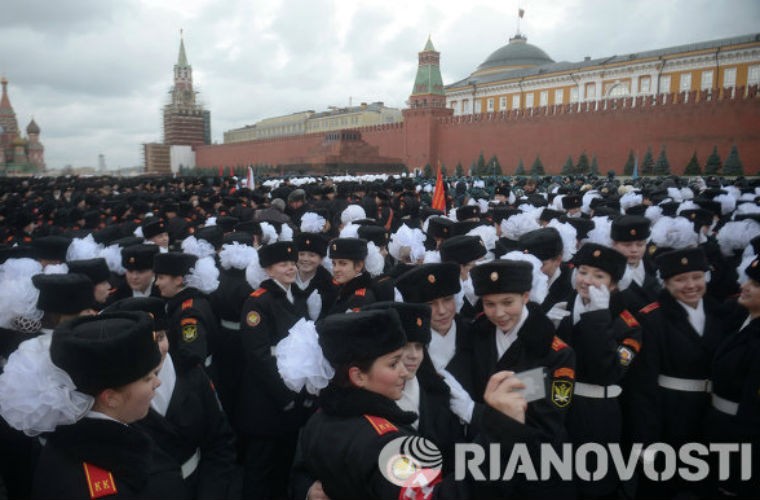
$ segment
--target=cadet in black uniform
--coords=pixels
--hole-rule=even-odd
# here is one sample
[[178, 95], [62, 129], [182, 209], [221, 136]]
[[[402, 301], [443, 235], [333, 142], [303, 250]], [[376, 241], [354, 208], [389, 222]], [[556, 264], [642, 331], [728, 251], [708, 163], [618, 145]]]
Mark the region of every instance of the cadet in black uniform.
[[167, 321], [164, 302], [159, 297], [126, 298], [109, 307], [109, 311], [143, 311], [151, 314], [162, 358], [158, 375], [161, 384], [157, 389], [147, 416], [134, 424], [153, 438], [157, 445], [179, 464], [188, 491], [194, 499], [218, 499], [231, 498], [229, 490], [236, 476], [234, 437], [226, 416], [221, 408], [210, 380], [202, 368], [197, 366], [184, 373], [176, 372], [169, 350], [168, 339], [166, 335]]
[[277, 344], [288, 335], [288, 330], [307, 314], [305, 300], [292, 289], [296, 276], [297, 246], [292, 242], [276, 242], [259, 249], [259, 262], [269, 276], [249, 297], [244, 304], [240, 322], [245, 364], [237, 405], [237, 414], [232, 418], [240, 439], [244, 440], [245, 467], [243, 489], [243, 498], [276, 498], [285, 496], [289, 471], [295, 449], [298, 432], [312, 411], [313, 401], [305, 392], [297, 393], [287, 388], [278, 372], [274, 355]]
[[[328, 240], [321, 233], [303, 232], [295, 236], [294, 240], [298, 249], [297, 274], [295, 284], [297, 290], [307, 301], [315, 291], [319, 294], [321, 306], [317, 317], [311, 319], [323, 318], [326, 314], [328, 308], [332, 306], [337, 297], [337, 287], [333, 284], [331, 274], [322, 264], [323, 260], [327, 253]], [[311, 317], [312, 311], [309, 311]]]
[[645, 257], [647, 241], [650, 235], [650, 220], [646, 217], [634, 215], [625, 215], [612, 220], [610, 235], [613, 242], [612, 247], [626, 257], [627, 263], [624, 275], [618, 283], [619, 290], [624, 292], [623, 296], [627, 307], [634, 313], [657, 299], [661, 289], [660, 282], [656, 279], [654, 267], [649, 259]]
[[[626, 258], [616, 250], [594, 243], [585, 243], [574, 256], [576, 291], [569, 296], [569, 315], [560, 322], [556, 335], [573, 348], [576, 358], [576, 377], [573, 401], [566, 420], [566, 428], [575, 447], [591, 442], [603, 444], [620, 442], [622, 430], [621, 408], [618, 399], [622, 391], [620, 384], [631, 363], [641, 349], [641, 327], [626, 307], [616, 285], [625, 272]], [[589, 481], [577, 480], [579, 492], [583, 498], [600, 498], [614, 494], [620, 484], [616, 474], [609, 472], [604, 477]]]
[[542, 310], [547, 314], [556, 305], [563, 302], [567, 307], [568, 299], [573, 290], [571, 281], [572, 267], [567, 263], [563, 263], [564, 248], [562, 239], [558, 230], [552, 227], [546, 227], [523, 234], [518, 241], [518, 248], [538, 258], [542, 263], [541, 271], [548, 277], [549, 292], [541, 305]]
[[198, 365], [208, 366], [213, 347], [218, 338], [217, 331], [217, 320], [211, 308], [206, 294], [195, 288], [186, 286], [186, 277], [198, 260], [194, 255], [177, 252], [155, 254], [153, 270], [156, 275], [156, 284], [160, 290], [162, 297], [167, 300], [168, 331], [170, 350], [177, 370], [185, 371]]
[[[30, 398], [47, 402], [41, 407], [29, 402], [32, 409], [49, 408], [45, 422], [56, 430], [47, 435], [36, 469], [32, 497], [41, 499], [58, 498], [85, 499], [102, 498], [189, 498], [176, 462], [158, 448], [148, 436], [130, 424], [144, 417], [148, 412], [155, 390], [161, 384], [156, 375], [161, 355], [154, 337], [153, 324], [147, 313], [121, 312], [78, 318], [57, 327], [49, 348], [49, 360], [45, 350], [27, 353], [28, 373], [18, 370], [11, 361], [2, 377], [15, 376], [15, 387], [24, 387], [24, 377], [37, 375], [35, 391], [30, 391]], [[50, 362], [70, 377], [68, 383], [48, 366]], [[74, 412], [69, 407], [83, 402], [88, 405]], [[69, 394], [61, 400], [61, 391]]]
[[[386, 467], [378, 464], [383, 448], [398, 438], [417, 436], [409, 426], [418, 418], [415, 413], [402, 410], [396, 403], [402, 394], [407, 372], [401, 358], [406, 339], [397, 313], [391, 309], [332, 315], [317, 324], [319, 344], [327, 360], [336, 372], [327, 388], [320, 393], [321, 410], [312, 416], [300, 436], [298, 456], [294, 465], [294, 476], [319, 481], [311, 486], [310, 495], [316, 490], [335, 500], [360, 498], [375, 499], [402, 498], [465, 498], [469, 495], [467, 484], [455, 482], [450, 475], [440, 478], [435, 465], [429, 465], [418, 475], [412, 475], [401, 467], [408, 459], [402, 455]], [[516, 441], [529, 438], [529, 430], [524, 421], [525, 399], [513, 390], [524, 386], [514, 377], [502, 372], [493, 378], [484, 397], [490, 406], [483, 416], [494, 442], [499, 441], [505, 451]], [[304, 485], [296, 483], [292, 498], [303, 498]], [[400, 472], [392, 480], [388, 471]], [[487, 446], [488, 437], [483, 435], [483, 443]]]
[[[561, 444], [569, 441], [565, 425], [565, 418], [572, 399], [575, 374], [575, 354], [570, 346], [554, 335], [554, 326], [541, 310], [539, 305], [529, 302], [533, 267], [528, 262], [500, 260], [475, 266], [471, 271], [474, 288], [483, 305], [483, 314], [474, 321], [471, 336], [472, 343], [473, 397], [476, 402], [483, 402], [482, 395], [492, 374], [502, 370], [520, 372], [540, 367], [545, 368], [547, 397], [528, 403], [525, 422], [537, 435], [537, 439], [558, 449]], [[571, 484], [556, 482], [553, 478], [540, 482], [529, 482], [516, 477], [514, 487], [519, 497], [535, 496], [542, 497], [573, 497], [574, 490]], [[477, 405], [473, 419], [477, 422], [483, 406]], [[539, 463], [539, 457], [534, 457], [534, 463]]]
[[[710, 383], [713, 357], [724, 336], [719, 307], [715, 300], [707, 295], [705, 274], [709, 266], [702, 248], [690, 248], [661, 254], [655, 259], [666, 286], [655, 301], [641, 309], [638, 316], [643, 328], [642, 353], [635, 359], [625, 382], [626, 425], [632, 442], [647, 445], [657, 442], [667, 443], [677, 448], [686, 443], [704, 441], [702, 425], [710, 404]], [[673, 496], [680, 491], [689, 490], [697, 494], [702, 485], [679, 481], [651, 482], [642, 476], [639, 488], [639, 496], [655, 498]]]
[[375, 295], [371, 288], [373, 283], [372, 277], [366, 269], [364, 262], [368, 254], [366, 240], [355, 238], [336, 238], [329, 243], [329, 256], [332, 261], [334, 282], [339, 286], [335, 302], [328, 309], [328, 314], [343, 313], [347, 311], [355, 311], [366, 305], [375, 302]]
[[[744, 269], [749, 279], [742, 285], [737, 307], [726, 323], [732, 333], [718, 348], [712, 363], [712, 407], [708, 411], [704, 426], [706, 442], [715, 443], [749, 443], [751, 447], [751, 477], [743, 482], [739, 476], [740, 469], [738, 455], [733, 453], [729, 479], [724, 481], [717, 481], [713, 478], [715, 488], [707, 493], [716, 497], [756, 499], [760, 477], [760, 320], [760, 261], [756, 258]], [[712, 476], [717, 469], [717, 464], [712, 464]]]
[[91, 259], [87, 259], [71, 261], [68, 263], [69, 273], [78, 273], [87, 275], [93, 283], [93, 291], [94, 299], [93, 308], [97, 310], [104, 308], [111, 292], [111, 285], [109, 281], [110, 271], [104, 258], [95, 258]]
[[454, 262], [458, 264], [460, 269], [460, 279], [462, 286], [461, 306], [458, 312], [462, 316], [469, 319], [474, 318], [478, 311], [476, 309], [478, 298], [474, 293], [471, 282], [470, 271], [477, 261], [483, 258], [486, 254], [487, 250], [483, 241], [479, 236], [463, 235], [458, 235], [445, 240], [440, 246], [440, 250], [441, 262]]
[[124, 298], [132, 297], [161, 296], [159, 289], [155, 284], [155, 275], [153, 271], [153, 259], [160, 251], [158, 245], [142, 244], [126, 246], [121, 250], [122, 266], [126, 271], [125, 280], [119, 287], [112, 289], [108, 301], [108, 305]]

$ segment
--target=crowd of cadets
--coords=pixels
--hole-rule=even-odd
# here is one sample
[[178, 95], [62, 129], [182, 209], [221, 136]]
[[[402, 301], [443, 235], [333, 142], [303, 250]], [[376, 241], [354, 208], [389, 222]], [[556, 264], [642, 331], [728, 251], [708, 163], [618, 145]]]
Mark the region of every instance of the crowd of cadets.
[[[549, 444], [632, 443], [748, 442], [754, 444], [752, 479], [710, 477], [701, 482], [620, 480], [612, 469], [594, 481], [529, 480], [519, 477], [483, 495], [572, 498], [753, 496], [760, 485], [760, 265], [760, 188], [748, 180], [659, 178], [622, 181], [612, 178], [552, 178], [448, 182], [448, 213], [430, 208], [432, 185], [409, 178], [337, 182], [327, 178], [296, 186], [286, 179], [251, 189], [241, 188], [235, 179], [178, 178], [3, 179], [0, 183], [0, 280], [0, 354], [6, 362], [21, 343], [49, 333], [75, 316], [106, 311], [150, 311], [156, 331], [168, 340], [150, 413], [132, 426], [147, 434], [181, 472], [185, 488], [176, 495], [191, 498], [316, 498], [352, 494], [335, 486], [332, 464], [314, 464], [301, 448], [317, 446], [298, 434], [324, 402], [306, 390], [292, 391], [278, 371], [277, 347], [297, 322], [379, 308], [397, 307], [408, 337], [403, 361], [409, 373], [395, 423], [431, 440], [443, 453], [443, 472], [452, 471], [454, 444], [476, 440], [484, 425], [486, 383], [495, 372], [544, 368], [547, 396], [529, 403], [522, 423], [515, 422], [515, 440]], [[33, 470], [44, 441], [21, 434], [1, 400], [3, 495], [26, 499], [50, 479]], [[87, 485], [91, 479], [80, 471], [66, 481]]]

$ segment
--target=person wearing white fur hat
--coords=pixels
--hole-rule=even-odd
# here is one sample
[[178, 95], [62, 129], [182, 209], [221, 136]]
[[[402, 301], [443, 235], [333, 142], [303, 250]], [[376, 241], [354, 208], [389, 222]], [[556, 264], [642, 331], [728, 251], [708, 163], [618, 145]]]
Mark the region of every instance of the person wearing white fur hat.
[[[622, 392], [621, 384], [631, 363], [640, 351], [642, 332], [639, 323], [628, 309], [621, 294], [616, 288], [625, 271], [627, 258], [615, 249], [595, 243], [585, 243], [574, 256], [575, 273], [575, 291], [568, 297], [569, 315], [562, 320], [557, 328], [557, 336], [573, 348], [577, 358], [574, 400], [567, 415], [566, 426], [572, 442], [576, 447], [588, 443], [619, 443], [622, 433], [621, 404], [618, 398]], [[575, 478], [582, 498], [605, 498], [614, 494], [620, 485], [619, 477], [611, 472], [590, 482]]]
[[307, 317], [307, 306], [304, 297], [293, 290], [297, 272], [298, 248], [294, 242], [280, 241], [263, 246], [258, 252], [259, 267], [264, 270], [266, 277], [244, 302], [240, 319], [244, 363], [242, 379], [237, 392], [236, 410], [231, 419], [241, 441], [244, 467], [243, 498], [278, 498], [285, 497], [290, 464], [293, 458], [298, 431], [313, 410], [313, 400], [304, 393], [292, 391], [284, 383], [277, 369], [275, 358], [277, 344], [288, 335], [288, 330], [300, 320]]

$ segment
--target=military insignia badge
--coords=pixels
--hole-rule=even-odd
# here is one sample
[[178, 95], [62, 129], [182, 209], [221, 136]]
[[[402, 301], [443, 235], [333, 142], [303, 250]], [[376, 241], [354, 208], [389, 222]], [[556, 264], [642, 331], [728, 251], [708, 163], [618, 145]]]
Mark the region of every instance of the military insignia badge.
[[628, 347], [620, 346], [618, 349], [618, 355], [621, 366], [629, 366], [633, 359], [634, 355], [632, 350]]
[[185, 342], [192, 342], [197, 339], [198, 334], [197, 329], [197, 320], [194, 318], [186, 318], [181, 321], [181, 328], [182, 340]]
[[252, 311], [247, 314], [246, 319], [246, 323], [251, 327], [255, 327], [259, 324], [261, 319], [259, 313], [255, 311]]
[[436, 281], [435, 275], [431, 274], [429, 274], [427, 278], [427, 279], [430, 284], [434, 284]]
[[566, 380], [553, 380], [551, 390], [551, 400], [554, 405], [558, 407], [565, 407], [569, 405], [571, 401], [573, 388], [573, 382]]
[[499, 277], [498, 273], [494, 271], [490, 275], [490, 279], [492, 282], [496, 282], [499, 278]]

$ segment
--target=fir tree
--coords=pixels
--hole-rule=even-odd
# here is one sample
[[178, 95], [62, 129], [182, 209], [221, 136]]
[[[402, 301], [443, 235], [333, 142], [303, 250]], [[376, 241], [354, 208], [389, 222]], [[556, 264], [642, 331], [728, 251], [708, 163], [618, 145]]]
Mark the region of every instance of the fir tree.
[[719, 175], [721, 168], [721, 160], [717, 150], [717, 146], [714, 146], [713, 152], [708, 156], [706, 164], [704, 170], [704, 175]]
[[463, 177], [464, 175], [464, 171], [461, 162], [458, 162], [455, 168], [455, 176], [459, 177]]
[[447, 172], [446, 167], [444, 163], [441, 163], [441, 173], [444, 178], [447, 176]]
[[476, 175], [482, 176], [487, 174], [487, 168], [484, 156], [482, 151], [481, 151], [477, 160], [476, 173]]
[[654, 175], [654, 160], [652, 151], [650, 146], [648, 148], [641, 165], [640, 171], [641, 175], [645, 175], [649, 176]]
[[627, 160], [623, 168], [623, 175], [628, 176], [632, 176], [633, 174], [635, 163], [635, 159], [634, 155], [633, 150], [630, 150]]
[[659, 176], [660, 175], [668, 175], [671, 173], [670, 168], [666, 153], [666, 148], [663, 146], [660, 154], [655, 164], [654, 169], [654, 174]]
[[572, 157], [570, 156], [569, 155], [566, 161], [561, 170], [562, 175], [572, 175], [574, 170], [574, 166], [573, 164]]
[[530, 169], [530, 174], [533, 176], [545, 176], [545, 170], [542, 162], [538, 154], [532, 165]]
[[723, 167], [723, 174], [727, 176], [740, 176], [744, 175], [743, 166], [739, 157], [737, 146], [734, 144], [732, 147]]
[[684, 175], [689, 176], [699, 176], [702, 174], [701, 169], [698, 162], [697, 155], [696, 151], [694, 151], [692, 156], [690, 160], [686, 166], [684, 171]]
[[433, 177], [432, 167], [428, 164], [430, 163], [426, 164], [423, 170], [423, 175], [424, 177], [429, 179]]
[[522, 158], [521, 158], [515, 171], [515, 176], [522, 176], [526, 175], [526, 172]]
[[502, 168], [496, 155], [493, 155], [490, 159], [487, 167], [488, 171], [488, 175], [501, 176], [503, 175]]
[[584, 174], [588, 173], [590, 168], [589, 163], [588, 157], [585, 151], [579, 156], [577, 165], [575, 167], [575, 173], [580, 174]]
[[600, 172], [596, 155], [593, 155], [592, 158], [590, 169], [590, 174], [592, 175], [596, 175], [596, 176], [600, 175]]

